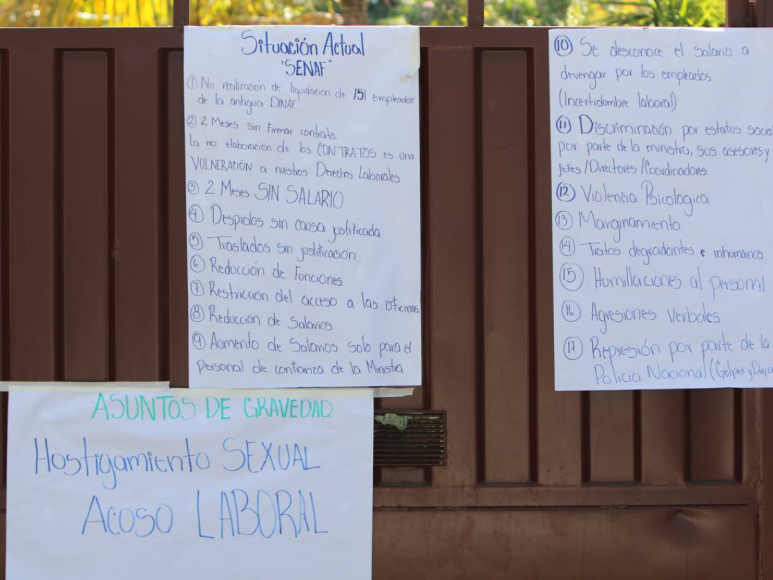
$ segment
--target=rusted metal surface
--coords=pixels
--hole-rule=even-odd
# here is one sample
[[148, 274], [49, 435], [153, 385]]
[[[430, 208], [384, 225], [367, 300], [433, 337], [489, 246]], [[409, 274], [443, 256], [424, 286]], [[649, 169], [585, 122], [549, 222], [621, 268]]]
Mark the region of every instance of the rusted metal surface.
[[[551, 221], [546, 28], [474, 28], [422, 29], [422, 202], [424, 290], [424, 386], [411, 397], [378, 402], [378, 412], [445, 409], [447, 462], [443, 467], [384, 467], [376, 469], [374, 578], [416, 580], [468, 578], [754, 578], [773, 573], [773, 542], [766, 531], [773, 491], [762, 483], [773, 475], [773, 435], [773, 393], [730, 391], [614, 393], [554, 393], [553, 385]], [[121, 30], [0, 30], [0, 372], [3, 380], [169, 380], [176, 386], [187, 385], [187, 344], [182, 29]], [[743, 6], [733, 2], [731, 12], [736, 23]], [[1, 397], [0, 421], [5, 422], [6, 399]]]

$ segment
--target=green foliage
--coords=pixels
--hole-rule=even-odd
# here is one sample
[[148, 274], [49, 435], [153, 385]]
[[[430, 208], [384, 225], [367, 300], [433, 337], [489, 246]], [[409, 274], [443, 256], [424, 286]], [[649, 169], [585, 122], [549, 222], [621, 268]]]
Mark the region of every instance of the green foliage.
[[[190, 0], [191, 25], [249, 24], [339, 24], [361, 22], [366, 18], [363, 6], [367, 5], [367, 21], [371, 24], [405, 24], [427, 26], [458, 26], [466, 24], [467, 0]], [[721, 26], [724, 21], [724, 0], [485, 0], [485, 23], [492, 26], [533, 25], [550, 26], [569, 25], [573, 26], [598, 25], [631, 26]], [[171, 24], [173, 0], [0, 0], [0, 26], [163, 26]]]
[[536, 0], [487, 0], [484, 5], [485, 9], [484, 16], [486, 25], [493, 26], [522, 25], [529, 26], [542, 24], [542, 20]]
[[[171, 24], [173, 9], [173, 0], [1, 0], [0, 5], [0, 26], [49, 27], [117, 26], [166, 26]], [[190, 7], [191, 24], [200, 25], [235, 24], [342, 24], [342, 19], [336, 12], [336, 7], [333, 0], [191, 0]]]
[[605, 10], [606, 14], [603, 23], [607, 25], [620, 26], [717, 27], [723, 25], [725, 18], [725, 2], [721, 0], [605, 0], [597, 3]]
[[378, 0], [369, 2], [368, 19], [370, 24], [393, 25], [449, 26], [460, 25], [465, 25], [467, 20], [466, 9], [466, 2], [457, 0]]
[[230, 24], [237, 25], [260, 24], [341, 24], [342, 20], [335, 12], [333, 0], [190, 0], [190, 21], [192, 25], [211, 25]]
[[[376, 24], [404, 24], [428, 26], [454, 26], [465, 25], [467, 21], [467, 4], [462, 0], [377, 0], [370, 3], [369, 22]], [[535, 25], [560, 25], [571, 0], [485, 0], [485, 23], [490, 26]]]
[[172, 11], [172, 0], [3, 0], [0, 4], [0, 26], [48, 27], [83, 26], [154, 26], [170, 24]]
[[[725, 15], [725, 5], [723, 0], [485, 0], [485, 24], [492, 26], [510, 26], [514, 25], [537, 26], [597, 26], [602, 25], [625, 26], [722, 26]], [[466, 3], [462, 0], [369, 0], [368, 21], [373, 24], [407, 24], [427, 26], [440, 25], [450, 26], [466, 24]]]

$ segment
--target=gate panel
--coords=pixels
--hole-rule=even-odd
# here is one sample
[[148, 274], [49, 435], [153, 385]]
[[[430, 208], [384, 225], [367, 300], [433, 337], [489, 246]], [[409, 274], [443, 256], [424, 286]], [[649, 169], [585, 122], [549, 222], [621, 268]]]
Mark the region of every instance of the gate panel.
[[529, 248], [531, 243], [529, 188], [528, 123], [529, 87], [521, 81], [528, 76], [528, 58], [524, 51], [485, 51], [481, 57], [480, 115], [481, 213], [481, 236], [479, 260], [482, 300], [482, 373], [483, 469], [481, 480], [490, 483], [527, 483], [533, 479], [532, 426], [531, 417], [534, 394], [531, 389], [533, 368], [530, 345], [532, 301]]
[[736, 438], [735, 417], [742, 392], [735, 392], [728, 390], [712, 390], [688, 393], [690, 408], [690, 449], [689, 480], [694, 481], [731, 481], [739, 479], [736, 468], [740, 459], [740, 442]]
[[431, 393], [433, 407], [447, 411], [447, 467], [433, 471], [433, 484], [441, 486], [474, 486], [477, 482], [476, 434], [475, 427], [477, 371], [476, 342], [476, 281], [474, 276], [476, 256], [476, 207], [473, 193], [476, 189], [475, 96], [475, 51], [470, 47], [430, 50], [428, 54], [428, 168], [428, 233], [429, 256], [426, 266], [429, 270], [428, 306], [430, 310], [429, 381], [433, 387]]
[[117, 380], [144, 380], [150, 377], [168, 377], [165, 367], [167, 362], [166, 321], [159, 310], [167, 307], [167, 297], [161, 275], [166, 276], [166, 228], [165, 145], [162, 140], [164, 133], [159, 114], [162, 109], [159, 63], [159, 51], [148, 48], [141, 50], [118, 50], [115, 55], [115, 236], [112, 250], [115, 272], [115, 375]]
[[533, 77], [534, 107], [531, 150], [533, 187], [530, 191], [534, 206], [534, 244], [531, 250], [535, 264], [534, 280], [536, 300], [535, 309], [536, 323], [531, 337], [536, 350], [538, 401], [536, 414], [538, 459], [537, 466], [537, 484], [548, 486], [579, 486], [587, 477], [587, 467], [583, 460], [583, 445], [587, 443], [583, 429], [585, 420], [581, 394], [572, 392], [556, 393], [554, 387], [552, 258], [552, 198], [549, 123], [550, 125], [547, 34], [545, 30], [534, 30], [536, 38], [522, 40], [535, 48], [530, 51], [530, 70]]
[[109, 288], [108, 221], [108, 157], [109, 145], [108, 88], [109, 78], [108, 55], [102, 51], [76, 52], [67, 51], [62, 54], [62, 186], [63, 238], [61, 248], [63, 255], [64, 379], [71, 381], [105, 381], [109, 375], [109, 339], [108, 292]]
[[685, 426], [687, 393], [680, 391], [646, 391], [641, 393], [641, 470], [642, 484], [653, 485], [683, 484], [685, 480], [686, 454], [686, 431]]
[[167, 286], [168, 294], [160, 297], [168, 309], [169, 332], [168, 351], [169, 376], [172, 386], [188, 386], [188, 365], [187, 242], [185, 159], [185, 127], [183, 107], [184, 78], [183, 71], [183, 53], [179, 50], [162, 53], [162, 58], [166, 58], [166, 69], [165, 88], [167, 97], [162, 121], [165, 125], [166, 150], [168, 155], [165, 186], [168, 192], [167, 218], [168, 230], [164, 232], [168, 246], [167, 272], [161, 272]]
[[55, 81], [57, 77], [57, 54], [52, 50], [31, 50], [13, 51], [4, 61], [8, 67], [9, 131], [8, 144], [9, 201], [8, 230], [9, 257], [8, 272], [10, 343], [10, 378], [17, 380], [51, 380], [61, 377], [59, 350], [61, 278], [61, 269], [56, 251], [60, 241], [59, 213], [60, 175], [56, 157], [59, 137], [55, 125], [59, 94]]
[[[631, 578], [755, 578], [770, 559], [761, 510], [768, 510], [761, 481], [763, 410], [773, 413], [773, 398], [755, 392], [555, 393], [553, 384], [552, 253], [547, 29], [528, 28], [422, 29], [422, 182], [424, 350], [425, 386], [410, 398], [379, 401], [380, 409], [434, 409], [447, 411], [448, 463], [440, 468], [384, 468], [376, 471], [374, 548], [375, 578], [617, 578], [623, 570]], [[132, 30], [1, 30], [0, 37], [0, 367], [3, 380], [171, 380], [175, 386], [187, 385], [187, 298], [182, 29]], [[0, 396], [0, 431], [4, 432], [6, 399]]]
[[8, 112], [9, 106], [8, 83], [8, 60], [7, 51], [0, 49], [0, 375], [4, 378], [9, 376], [8, 368], [10, 363], [9, 350], [10, 343], [9, 304], [9, 257], [9, 196], [8, 192], [9, 174], [8, 151]]

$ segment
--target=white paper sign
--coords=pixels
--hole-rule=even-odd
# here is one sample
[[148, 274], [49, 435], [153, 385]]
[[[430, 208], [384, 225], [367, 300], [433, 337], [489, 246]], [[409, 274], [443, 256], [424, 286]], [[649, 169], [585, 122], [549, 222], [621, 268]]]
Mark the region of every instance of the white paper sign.
[[189, 377], [191, 387], [258, 387], [409, 386], [421, 384], [419, 98], [418, 91], [419, 47], [418, 28], [309, 27], [185, 28], [185, 89], [189, 299]]
[[767, 30], [688, 30], [585, 29], [550, 31], [550, 78], [552, 138], [555, 356], [556, 390], [647, 389], [773, 386], [773, 287], [773, 238], [771, 234], [773, 159], [773, 33]]
[[246, 580], [250, 579], [295, 580], [302, 578], [367, 579], [371, 577], [373, 404], [372, 398], [318, 398], [314, 392], [299, 398], [179, 398], [167, 393], [77, 393], [12, 392], [10, 396], [8, 460], [7, 580], [128, 580], [165, 578]]

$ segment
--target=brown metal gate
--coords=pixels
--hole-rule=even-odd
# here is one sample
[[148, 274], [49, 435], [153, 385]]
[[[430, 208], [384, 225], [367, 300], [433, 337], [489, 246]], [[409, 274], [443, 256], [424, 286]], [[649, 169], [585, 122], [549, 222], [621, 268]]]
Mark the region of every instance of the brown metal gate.
[[[422, 102], [425, 372], [424, 387], [411, 398], [383, 402], [381, 407], [447, 410], [448, 461], [446, 467], [376, 469], [373, 577], [378, 580], [606, 578], [728, 580], [759, 578], [773, 567], [773, 543], [765, 525], [769, 493], [762, 483], [773, 465], [773, 405], [773, 393], [750, 391], [555, 393], [553, 389], [551, 219], [546, 28], [476, 28], [422, 29]], [[0, 371], [2, 380], [171, 380], [174, 386], [187, 385], [187, 341], [182, 29], [0, 30]], [[730, 4], [729, 21], [737, 26], [748, 23], [745, 5]], [[482, 0], [470, 2], [470, 23], [482, 23]], [[749, 16], [766, 23], [764, 5]], [[178, 3], [176, 23], [184, 23], [184, 4]]]

